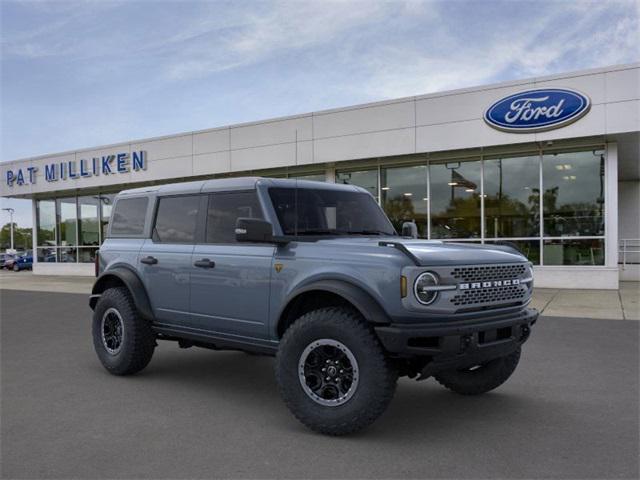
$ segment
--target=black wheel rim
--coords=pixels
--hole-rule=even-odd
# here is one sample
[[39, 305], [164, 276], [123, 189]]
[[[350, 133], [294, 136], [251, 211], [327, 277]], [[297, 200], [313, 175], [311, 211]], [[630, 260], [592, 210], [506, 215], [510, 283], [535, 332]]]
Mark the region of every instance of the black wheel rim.
[[319, 339], [308, 345], [303, 352], [300, 358], [298, 367], [300, 383], [306, 394], [315, 402], [324, 406], [338, 406], [344, 404], [352, 398], [357, 388], [359, 380], [359, 371], [357, 362], [352, 352], [343, 343], [330, 339]]
[[101, 334], [103, 346], [109, 354], [116, 355], [121, 350], [124, 338], [124, 323], [120, 314], [115, 308], [108, 308], [103, 315], [101, 325]]

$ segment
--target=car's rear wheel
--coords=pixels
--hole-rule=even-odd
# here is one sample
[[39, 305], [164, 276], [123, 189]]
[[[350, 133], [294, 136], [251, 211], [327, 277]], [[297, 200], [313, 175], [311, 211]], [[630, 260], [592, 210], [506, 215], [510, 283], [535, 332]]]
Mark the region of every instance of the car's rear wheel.
[[331, 435], [344, 435], [363, 429], [377, 419], [386, 409], [394, 394], [397, 380], [397, 372], [386, 357], [382, 348], [371, 330], [358, 313], [349, 308], [331, 307], [309, 312], [296, 320], [283, 336], [276, 360], [276, 375], [280, 391], [287, 406], [300, 421], [314, 431]]
[[111, 373], [117, 375], [126, 375], [135, 373], [146, 367], [152, 357], [156, 343], [154, 334], [148, 321], [140, 317], [129, 292], [125, 287], [107, 289], [98, 300], [94, 311], [92, 328], [94, 348], [103, 366]]
[[464, 395], [476, 395], [485, 393], [498, 387], [504, 383], [513, 373], [518, 365], [521, 353], [520, 348], [509, 355], [492, 360], [486, 363], [465, 369], [446, 371], [434, 375], [435, 379], [442, 385], [454, 392]]

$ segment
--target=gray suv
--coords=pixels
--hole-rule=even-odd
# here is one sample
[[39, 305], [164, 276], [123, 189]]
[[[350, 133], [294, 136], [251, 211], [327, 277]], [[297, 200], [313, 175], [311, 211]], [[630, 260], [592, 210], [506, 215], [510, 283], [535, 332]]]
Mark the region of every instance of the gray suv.
[[447, 243], [399, 236], [372, 195], [360, 187], [317, 182], [258, 178], [236, 178], [156, 186], [124, 191], [117, 196], [105, 241], [96, 262], [97, 278], [89, 301], [93, 313], [93, 342], [100, 361], [111, 374], [126, 375], [140, 371], [149, 363], [158, 341], [175, 341], [183, 348], [194, 346], [215, 349], [234, 349], [275, 356], [276, 380], [285, 403], [300, 421], [315, 431], [336, 436], [354, 432], [372, 423], [385, 410], [393, 396], [399, 375], [421, 380], [431, 377], [450, 390], [465, 395], [481, 394], [502, 385], [516, 369], [523, 345], [538, 315], [529, 305], [533, 286], [531, 263], [513, 247]]

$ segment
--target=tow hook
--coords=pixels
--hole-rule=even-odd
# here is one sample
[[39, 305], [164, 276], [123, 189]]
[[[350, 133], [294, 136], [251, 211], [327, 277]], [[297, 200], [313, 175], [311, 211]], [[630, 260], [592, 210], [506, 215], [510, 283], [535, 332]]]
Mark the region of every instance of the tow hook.
[[530, 327], [526, 325], [522, 327], [522, 332], [520, 340], [523, 342], [529, 337], [530, 333]]

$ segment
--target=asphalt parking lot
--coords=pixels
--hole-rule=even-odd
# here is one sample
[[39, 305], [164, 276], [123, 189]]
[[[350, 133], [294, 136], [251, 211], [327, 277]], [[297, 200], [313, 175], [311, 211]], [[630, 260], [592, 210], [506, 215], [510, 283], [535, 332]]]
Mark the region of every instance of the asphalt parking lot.
[[277, 395], [271, 358], [197, 349], [181, 350], [172, 343], [161, 343], [149, 367], [139, 375], [122, 379], [106, 374], [93, 353], [90, 335], [90, 312], [85, 295], [1, 290], [1, 462], [2, 478], [401, 478], [639, 478], [639, 321], [542, 317], [524, 351], [521, 363], [513, 378], [499, 390], [478, 398], [460, 397], [443, 389], [430, 380], [422, 383], [401, 379], [395, 398], [386, 414], [368, 430], [347, 438], [327, 438], [308, 431], [291, 416]]

